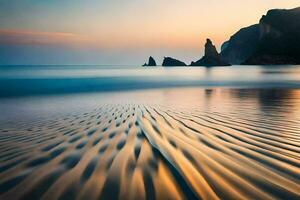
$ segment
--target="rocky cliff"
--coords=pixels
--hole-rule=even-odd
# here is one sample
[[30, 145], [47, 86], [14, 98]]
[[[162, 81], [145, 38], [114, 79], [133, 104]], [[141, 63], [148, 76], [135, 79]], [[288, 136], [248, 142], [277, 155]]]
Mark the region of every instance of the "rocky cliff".
[[257, 65], [264, 64], [264, 65], [271, 64], [300, 64], [300, 7], [288, 10], [276, 9], [268, 11], [266, 15], [262, 17], [259, 23], [242, 29], [232, 36], [229, 41], [223, 44], [221, 55], [224, 61], [234, 64], [253, 64]]
[[222, 46], [221, 56], [223, 60], [231, 64], [240, 64], [246, 60], [250, 55], [254, 53], [257, 44], [259, 40], [259, 25], [257, 24], [242, 29], [240, 30], [230, 38], [230, 40], [225, 42]]

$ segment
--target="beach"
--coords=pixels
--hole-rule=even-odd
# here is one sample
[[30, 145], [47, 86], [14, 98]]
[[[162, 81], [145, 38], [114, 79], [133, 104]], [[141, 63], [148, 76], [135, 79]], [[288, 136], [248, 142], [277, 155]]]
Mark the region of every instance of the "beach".
[[300, 13], [299, 0], [203, 1], [107, 1], [100, 0], [82, 1], [32, 1], [0, 0], [0, 200], [300, 200]]
[[300, 193], [300, 90], [291, 88], [277, 89], [267, 88], [257, 89], [232, 89], [226, 88], [180, 87], [97, 93], [54, 95], [7, 98], [0, 99], [1, 116], [0, 121], [0, 199], [180, 199], [299, 199]]

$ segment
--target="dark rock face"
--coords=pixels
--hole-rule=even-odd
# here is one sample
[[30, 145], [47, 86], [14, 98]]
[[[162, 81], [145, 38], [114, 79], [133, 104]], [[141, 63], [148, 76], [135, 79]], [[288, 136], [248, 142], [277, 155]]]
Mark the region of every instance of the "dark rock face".
[[163, 61], [162, 67], [163, 66], [167, 66], [165, 67], [172, 66], [185, 66], [187, 65], [183, 62], [173, 58], [169, 57], [165, 57]]
[[229, 44], [229, 41], [224, 42], [221, 46], [221, 52], [227, 48]]
[[207, 41], [205, 45], [205, 54], [200, 60], [191, 63], [191, 66], [228, 66], [229, 64], [223, 61], [221, 57], [217, 51], [215, 46], [212, 43], [210, 39], [207, 39]]
[[142, 66], [157, 66], [156, 63], [156, 62], [152, 56], [150, 56], [149, 59], [148, 64], [146, 63]]
[[259, 25], [257, 24], [242, 29], [232, 36], [229, 41], [223, 43], [222, 47], [221, 56], [224, 61], [229, 63], [232, 64], [240, 64], [246, 60], [250, 55], [254, 53], [255, 50], [259, 40]]
[[258, 24], [242, 29], [231, 37], [226, 47], [222, 50], [221, 55], [224, 60], [232, 64], [270, 65], [271, 64], [300, 64], [300, 7], [288, 10], [275, 9], [268, 11], [267, 15], [263, 16]]

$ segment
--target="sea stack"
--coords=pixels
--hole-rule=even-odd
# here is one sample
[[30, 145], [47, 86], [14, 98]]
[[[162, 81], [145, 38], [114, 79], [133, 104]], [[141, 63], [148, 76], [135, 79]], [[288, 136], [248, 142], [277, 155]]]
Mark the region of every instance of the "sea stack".
[[156, 62], [152, 56], [150, 56], [148, 61], [148, 65], [146, 62], [143, 66], [157, 66], [156, 63]]
[[231, 65], [223, 61], [219, 53], [217, 52], [216, 47], [215, 47], [210, 39], [207, 39], [205, 46], [205, 54], [200, 60], [191, 63], [191, 66], [228, 66]]
[[164, 57], [164, 59], [162, 65], [163, 66], [167, 67], [174, 66], [188, 66], [183, 62], [178, 60], [170, 57]]

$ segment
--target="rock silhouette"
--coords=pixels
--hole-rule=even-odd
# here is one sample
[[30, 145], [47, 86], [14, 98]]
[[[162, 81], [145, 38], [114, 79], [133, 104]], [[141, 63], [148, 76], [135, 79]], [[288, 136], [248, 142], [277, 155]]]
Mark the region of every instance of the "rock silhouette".
[[148, 65], [146, 62], [143, 66], [157, 66], [156, 63], [156, 62], [152, 56], [150, 56], [148, 61]]
[[231, 64], [240, 64], [246, 60], [255, 50], [259, 39], [259, 25], [257, 24], [244, 28], [243, 28], [231, 37], [229, 41], [224, 42], [222, 46], [221, 56], [223, 60]]
[[210, 39], [207, 39], [205, 46], [205, 54], [200, 60], [191, 63], [191, 66], [228, 66], [229, 64], [223, 61], [219, 53], [217, 52], [216, 47], [215, 47]]
[[[232, 64], [261, 65], [292, 64], [300, 64], [300, 7], [292, 9], [276, 9], [270, 10], [260, 19], [259, 23], [241, 29], [236, 33], [227, 41], [222, 44], [220, 55], [217, 51], [211, 40], [207, 39], [205, 46], [205, 55], [200, 60], [191, 63], [191, 66], [228, 66]], [[184, 62], [178, 60], [170, 57], [165, 57], [162, 66], [187, 66]], [[146, 63], [142, 66], [156, 66], [155, 60], [150, 56], [148, 64]]]
[[165, 67], [172, 66], [185, 66], [187, 65], [183, 62], [173, 58], [169, 57], [165, 57], [163, 61], [162, 66], [167, 66]]
[[221, 56], [224, 60], [232, 64], [268, 65], [271, 64], [300, 64], [300, 7], [288, 10], [278, 9], [269, 10], [266, 15], [261, 18], [259, 23], [242, 29], [232, 36], [229, 41], [225, 42], [222, 49]]

